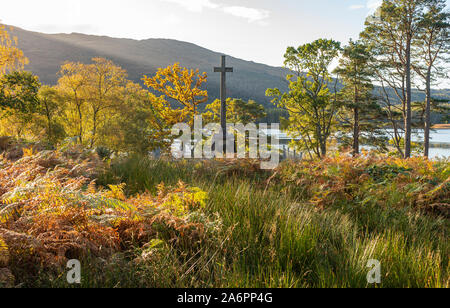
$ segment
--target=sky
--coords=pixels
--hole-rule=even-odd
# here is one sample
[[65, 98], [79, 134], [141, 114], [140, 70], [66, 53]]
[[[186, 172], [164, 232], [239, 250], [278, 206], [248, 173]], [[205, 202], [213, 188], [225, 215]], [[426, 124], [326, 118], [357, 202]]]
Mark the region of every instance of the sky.
[[275, 66], [282, 66], [284, 52], [288, 46], [297, 46], [321, 38], [332, 38], [345, 44], [351, 38], [357, 38], [364, 25], [365, 18], [377, 8], [382, 0], [194, 0], [16, 0], [3, 2], [0, 17], [2, 23], [45, 33], [69, 33], [73, 32], [133, 39], [166, 38], [190, 42], [215, 51], [224, 53], [235, 57]]
[[244, 59], [276, 66], [282, 66], [284, 52], [288, 46], [295, 46], [312, 41], [318, 38], [331, 38], [344, 42], [351, 38], [356, 38], [361, 30], [366, 16], [377, 7], [380, 0], [200, 0], [24, 0], [3, 1], [0, 17], [2, 23], [45, 33], [68, 33], [75, 32], [124, 38], [142, 39], [155, 38], [168, 38], [191, 42], [212, 50]]

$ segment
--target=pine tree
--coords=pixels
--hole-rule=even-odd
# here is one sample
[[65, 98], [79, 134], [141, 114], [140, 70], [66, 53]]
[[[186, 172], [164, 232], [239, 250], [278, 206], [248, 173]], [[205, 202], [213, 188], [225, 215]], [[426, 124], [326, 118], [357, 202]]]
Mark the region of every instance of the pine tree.
[[405, 158], [409, 158], [411, 154], [412, 112], [411, 100], [412, 76], [411, 64], [412, 54], [412, 45], [419, 32], [421, 18], [424, 5], [424, 0], [384, 0], [381, 6], [376, 13], [366, 19], [366, 29], [361, 33], [361, 37], [372, 47], [377, 60], [377, 65], [373, 67], [379, 81], [393, 89], [398, 99], [402, 104], [402, 111], [404, 122], [404, 152], [402, 153]]
[[444, 70], [443, 66], [439, 67], [438, 65], [448, 61], [450, 46], [449, 32], [450, 26], [450, 14], [446, 7], [446, 0], [426, 0], [425, 11], [419, 24], [419, 29], [418, 34], [414, 41], [415, 62], [413, 60], [413, 67], [415, 71], [424, 82], [426, 96], [424, 120], [424, 153], [425, 157], [429, 156], [431, 121], [432, 95], [431, 84], [437, 77], [441, 77]]
[[338, 67], [335, 71], [343, 82], [344, 87], [340, 92], [340, 99], [342, 103], [342, 108], [339, 114], [339, 119], [342, 124], [343, 139], [345, 140], [346, 132], [352, 131], [352, 147], [354, 157], [360, 153], [360, 142], [363, 136], [362, 132], [371, 137], [365, 138], [365, 144], [370, 140], [375, 140], [376, 133], [379, 129], [382, 112], [380, 107], [372, 94], [374, 88], [371, 80], [373, 73], [369, 65], [372, 56], [369, 47], [360, 42], [350, 41], [348, 46], [345, 47]]

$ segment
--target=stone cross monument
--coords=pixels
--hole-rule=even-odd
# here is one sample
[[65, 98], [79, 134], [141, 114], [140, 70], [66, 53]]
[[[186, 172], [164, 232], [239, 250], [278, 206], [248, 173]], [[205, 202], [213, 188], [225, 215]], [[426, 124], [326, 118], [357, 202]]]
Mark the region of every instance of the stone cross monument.
[[223, 141], [224, 153], [226, 153], [226, 149], [227, 127], [226, 128], [227, 121], [227, 105], [226, 98], [227, 100], [226, 87], [226, 73], [232, 73], [234, 69], [230, 67], [226, 67], [226, 56], [222, 55], [222, 62], [221, 67], [215, 67], [214, 70], [215, 73], [221, 73], [221, 86], [220, 90], [221, 108], [221, 124], [223, 135]]

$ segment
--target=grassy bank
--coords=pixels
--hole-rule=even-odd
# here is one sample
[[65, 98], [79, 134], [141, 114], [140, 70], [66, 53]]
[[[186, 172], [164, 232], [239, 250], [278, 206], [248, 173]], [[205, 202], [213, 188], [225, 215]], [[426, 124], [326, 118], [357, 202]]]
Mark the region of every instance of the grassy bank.
[[[432, 162], [417, 158], [406, 161], [389, 158], [353, 159], [345, 156], [329, 158], [323, 161], [287, 162], [274, 172], [260, 171], [257, 163], [249, 161], [227, 162], [170, 162], [134, 157], [103, 163], [96, 158], [80, 154], [70, 162], [55, 154], [49, 157], [36, 155], [14, 163], [4, 160], [2, 167], [2, 208], [17, 203], [17, 211], [7, 217], [2, 209], [0, 232], [10, 259], [3, 264], [14, 278], [14, 285], [38, 287], [45, 286], [68, 287], [62, 265], [71, 257], [80, 258], [83, 266], [81, 286], [88, 287], [372, 287], [366, 280], [368, 259], [378, 259], [382, 267], [382, 282], [378, 287], [449, 287], [448, 239], [450, 192], [448, 161]], [[7, 176], [17, 169], [23, 174], [28, 165], [43, 167], [38, 176], [31, 176], [18, 183], [4, 184]], [[32, 242], [41, 248], [31, 251], [11, 248], [11, 231], [17, 237], [25, 237], [24, 243]], [[38, 217], [33, 224], [23, 227], [25, 216], [29, 220]], [[30, 188], [26, 193], [17, 194], [17, 186]], [[69, 174], [74, 170], [90, 170], [87, 174]], [[37, 228], [44, 221], [50, 221], [45, 227]], [[65, 177], [54, 174], [56, 167]], [[85, 165], [77, 169], [82, 160]], [[73, 181], [80, 184], [71, 187]]]

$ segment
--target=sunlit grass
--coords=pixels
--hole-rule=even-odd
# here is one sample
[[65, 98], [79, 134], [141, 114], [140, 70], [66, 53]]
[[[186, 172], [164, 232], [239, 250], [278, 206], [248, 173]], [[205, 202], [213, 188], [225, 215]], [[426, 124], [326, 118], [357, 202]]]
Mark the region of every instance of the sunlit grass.
[[[411, 192], [418, 189], [420, 179], [415, 179], [406, 185], [397, 183], [398, 173], [389, 169], [374, 173], [375, 177], [386, 177], [394, 179], [384, 183], [384, 193], [380, 194], [380, 187], [366, 186], [362, 183], [357, 192], [367, 198], [373, 193], [377, 194], [363, 203], [357, 198], [345, 201], [335, 198], [330, 202], [325, 198], [326, 208], [314, 206], [310, 199], [312, 187], [297, 187], [295, 183], [281, 183], [266, 184], [271, 174], [231, 175], [223, 171], [220, 165], [215, 168], [210, 165], [206, 168], [201, 164], [160, 162], [135, 158], [113, 166], [103, 179], [129, 182], [132, 192], [152, 188], [160, 182], [171, 183], [181, 179], [208, 192], [210, 198], [205, 210], [211, 215], [218, 213], [223, 223], [223, 246], [218, 253], [208, 256], [206, 251], [200, 251], [204, 259], [214, 258], [214, 266], [207, 269], [214, 272], [207, 281], [197, 282], [188, 286], [243, 287], [371, 287], [366, 280], [368, 270], [366, 266], [369, 259], [378, 259], [382, 265], [382, 287], [448, 287], [448, 220], [441, 216], [429, 215], [413, 207]], [[443, 181], [448, 163], [437, 163], [428, 170], [427, 163], [416, 161], [417, 172], [428, 178]], [[342, 169], [348, 162], [341, 161], [338, 168], [332, 167], [335, 162], [329, 161], [327, 176], [334, 179], [346, 173]], [[169, 286], [180, 286], [179, 281]], [[395, 172], [390, 177], [387, 172]]]
[[[71, 257], [82, 258], [82, 287], [363, 287], [449, 287], [448, 241], [449, 165], [447, 161], [432, 162], [421, 159], [402, 160], [372, 157], [355, 159], [345, 156], [336, 156], [320, 161], [286, 162], [274, 171], [260, 171], [258, 161], [167, 161], [135, 156], [103, 163], [93, 154], [81, 152], [70, 158], [65, 153], [30, 153], [17, 163], [2, 159], [2, 209], [0, 235], [4, 235], [9, 261], [9, 266], [18, 285], [34, 287], [70, 287], [66, 281], [64, 261]], [[367, 262], [371, 259], [380, 260], [382, 268], [382, 283], [377, 286], [367, 283]], [[23, 246], [15, 246], [11, 236], [27, 243], [39, 241], [47, 245], [33, 251], [23, 250]]]

